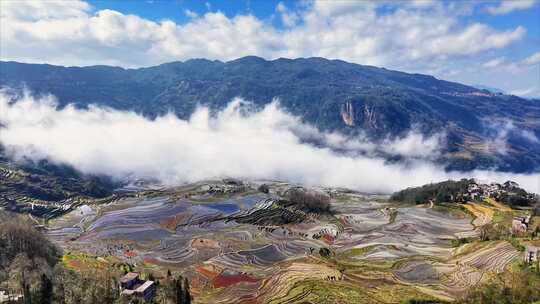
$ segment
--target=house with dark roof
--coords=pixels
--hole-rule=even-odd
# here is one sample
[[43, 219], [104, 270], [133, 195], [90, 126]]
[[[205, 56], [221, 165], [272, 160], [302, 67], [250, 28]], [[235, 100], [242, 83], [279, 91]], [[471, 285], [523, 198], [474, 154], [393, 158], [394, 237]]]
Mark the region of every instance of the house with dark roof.
[[540, 247], [532, 246], [527, 246], [525, 251], [524, 254], [524, 261], [527, 263], [531, 263], [538, 262], [540, 253]]
[[119, 282], [120, 286], [121, 296], [127, 297], [131, 298], [134, 297], [141, 299], [145, 301], [150, 301], [154, 298], [156, 290], [156, 286], [154, 281], [148, 280], [141, 280], [139, 274], [134, 272], [129, 272], [121, 278]]

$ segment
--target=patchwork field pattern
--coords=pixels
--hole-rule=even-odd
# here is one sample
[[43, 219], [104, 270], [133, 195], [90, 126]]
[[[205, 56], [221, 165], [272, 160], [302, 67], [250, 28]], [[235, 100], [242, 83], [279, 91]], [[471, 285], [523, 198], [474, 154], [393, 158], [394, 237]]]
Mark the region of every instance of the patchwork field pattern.
[[406, 299], [432, 299], [451, 300], [484, 279], [487, 274], [501, 272], [519, 256], [518, 251], [506, 241], [468, 243], [458, 248], [452, 247], [451, 241], [464, 235], [475, 235], [478, 227], [490, 222], [493, 216], [491, 209], [478, 204], [469, 204], [465, 206], [475, 217], [465, 212], [443, 210], [428, 204], [420, 206], [394, 205], [382, 196], [363, 194], [340, 189], [316, 188], [308, 189], [331, 197], [331, 214], [316, 214], [277, 204], [288, 190], [299, 186], [277, 182], [266, 182], [270, 189], [269, 194], [256, 191], [260, 183], [208, 181], [171, 189], [135, 190], [126, 197], [103, 204], [82, 205], [65, 215], [50, 221], [47, 229], [48, 237], [72, 254], [66, 258], [66, 264], [73, 268], [84, 267], [83, 262], [91, 259], [126, 263], [140, 269], [150, 270], [158, 276], [169, 270], [182, 273], [189, 278], [196, 303], [311, 303], [399, 303]]

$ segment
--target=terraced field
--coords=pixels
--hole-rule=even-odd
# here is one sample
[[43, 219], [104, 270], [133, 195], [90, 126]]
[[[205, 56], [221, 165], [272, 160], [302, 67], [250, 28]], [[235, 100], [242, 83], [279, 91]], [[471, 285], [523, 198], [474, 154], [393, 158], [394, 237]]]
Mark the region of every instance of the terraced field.
[[475, 215], [474, 219], [464, 212], [425, 205], [419, 206], [395, 206], [386, 201], [386, 197], [369, 195], [338, 189], [316, 188], [309, 189], [331, 196], [331, 214], [310, 213], [279, 202], [287, 190], [298, 185], [275, 182], [265, 182], [270, 188], [269, 193], [257, 192], [259, 183], [210, 181], [169, 189], [140, 190], [124, 189], [123, 196], [108, 202], [80, 205], [65, 215], [50, 221], [47, 230], [49, 237], [69, 252], [88, 258], [118, 261], [154, 271], [158, 277], [168, 269], [181, 272], [190, 279], [195, 303], [314, 303], [399, 303], [407, 298], [451, 300], [481, 281], [490, 273], [501, 272], [520, 255], [508, 242], [474, 242], [454, 248], [450, 241], [465, 235], [473, 235], [479, 226], [489, 223], [493, 217], [492, 210], [504, 207], [469, 203], [466, 208]]

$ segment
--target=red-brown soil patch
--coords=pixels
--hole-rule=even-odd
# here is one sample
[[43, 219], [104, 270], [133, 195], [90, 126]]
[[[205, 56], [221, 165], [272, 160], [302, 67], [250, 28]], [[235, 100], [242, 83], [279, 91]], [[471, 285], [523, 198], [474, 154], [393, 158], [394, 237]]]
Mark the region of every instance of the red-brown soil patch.
[[322, 240], [326, 243], [330, 245], [334, 243], [335, 239], [334, 237], [328, 234], [325, 234], [322, 236]]
[[138, 256], [138, 253], [132, 250], [128, 250], [124, 251], [124, 256], [130, 258], [132, 258]]
[[214, 278], [213, 283], [214, 288], [218, 288], [225, 287], [236, 284], [242, 282], [249, 282], [253, 283], [259, 281], [259, 279], [251, 277], [251, 276], [245, 274], [241, 274], [227, 275], [221, 274]]
[[147, 264], [151, 264], [158, 265], [159, 263], [159, 261], [157, 259], [149, 257], [144, 258], [143, 262]]
[[160, 222], [160, 226], [165, 229], [172, 230], [176, 230], [176, 227], [192, 215], [184, 213], [180, 213], [173, 216], [163, 220]]
[[197, 268], [196, 266], [196, 271], [200, 273], [202, 275], [211, 280], [218, 276], [220, 274], [213, 269], [210, 269], [210, 267], [204, 266], [198, 266]]

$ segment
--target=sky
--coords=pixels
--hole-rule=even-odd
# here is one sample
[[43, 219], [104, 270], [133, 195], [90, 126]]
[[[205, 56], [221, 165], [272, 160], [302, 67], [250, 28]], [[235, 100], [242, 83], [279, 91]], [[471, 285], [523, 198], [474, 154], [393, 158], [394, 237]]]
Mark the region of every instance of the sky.
[[256, 55], [267, 59], [309, 57], [322, 57], [410, 72], [434, 75], [438, 78], [474, 85], [481, 85], [496, 88], [512, 94], [528, 97], [540, 97], [540, 2], [533, 0], [472, 1], [432, 1], [428, 0], [392, 1], [343, 1], [313, 0], [285, 1], [244, 0], [234, 1], [145, 0], [137, 1], [45, 1], [1, 0], [0, 5], [0, 60], [82, 66], [103, 64], [134, 68], [193, 58], [215, 59], [225, 61], [248, 55]]

